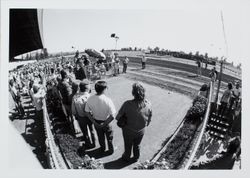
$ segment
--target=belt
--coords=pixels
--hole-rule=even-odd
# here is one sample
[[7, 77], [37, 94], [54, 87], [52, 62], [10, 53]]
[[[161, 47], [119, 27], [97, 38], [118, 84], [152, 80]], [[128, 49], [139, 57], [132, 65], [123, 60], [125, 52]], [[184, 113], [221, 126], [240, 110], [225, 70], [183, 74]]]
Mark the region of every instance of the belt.
[[105, 121], [93, 119], [98, 123], [104, 123]]

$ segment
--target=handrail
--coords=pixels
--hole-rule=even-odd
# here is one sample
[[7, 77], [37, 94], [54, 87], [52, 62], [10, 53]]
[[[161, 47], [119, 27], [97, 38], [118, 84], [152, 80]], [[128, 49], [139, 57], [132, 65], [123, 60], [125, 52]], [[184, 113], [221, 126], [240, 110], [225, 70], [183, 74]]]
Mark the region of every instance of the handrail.
[[55, 142], [53, 134], [51, 130], [52, 127], [50, 123], [45, 99], [43, 99], [43, 115], [44, 123], [46, 138], [46, 145], [48, 149], [47, 150], [49, 151], [48, 156], [51, 156], [50, 162], [50, 166], [53, 168], [58, 169], [68, 169], [68, 166], [66, 162], [65, 162], [61, 153]]
[[189, 158], [187, 163], [185, 165], [184, 170], [185, 170], [189, 169], [191, 165], [197, 151], [200, 145], [202, 138], [202, 137], [204, 133], [208, 122], [210, 110], [211, 108], [211, 101], [214, 87], [213, 89], [213, 82], [210, 82], [210, 90], [209, 95], [208, 104], [204, 119], [201, 131], [196, 142], [194, 149], [193, 149], [191, 154]]

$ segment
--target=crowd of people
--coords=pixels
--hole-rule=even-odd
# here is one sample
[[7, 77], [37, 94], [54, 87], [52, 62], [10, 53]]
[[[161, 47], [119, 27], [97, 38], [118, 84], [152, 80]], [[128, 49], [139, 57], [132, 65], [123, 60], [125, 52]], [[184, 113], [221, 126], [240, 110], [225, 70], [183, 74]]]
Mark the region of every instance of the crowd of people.
[[[91, 87], [92, 79], [90, 75], [94, 75], [88, 70], [96, 65], [103, 66], [104, 70], [108, 68], [107, 64], [97, 61], [93, 65], [86, 55], [73, 61], [48, 61], [29, 64], [21, 68], [9, 72], [9, 85], [14, 101], [18, 103], [17, 108], [22, 108], [21, 116], [25, 114], [22, 103], [21, 92], [30, 96], [36, 112], [36, 118], [42, 125], [43, 119], [44, 98], [50, 103], [49, 112], [58, 113], [58, 107], [61, 107], [70, 128], [76, 135], [76, 130], [75, 121], [79, 125], [82, 135], [82, 140], [84, 144], [84, 149], [91, 149], [96, 147], [96, 139], [100, 144], [99, 152], [113, 154], [114, 150], [113, 141], [113, 130], [110, 123], [115, 119], [120, 122], [125, 120], [125, 124], [121, 128], [123, 132], [124, 142], [124, 153], [121, 158], [125, 161], [138, 160], [140, 156], [140, 145], [146, 128], [150, 123], [152, 115], [152, 110], [150, 102], [145, 99], [145, 89], [141, 83], [137, 82], [132, 85], [132, 95], [135, 97], [125, 102], [116, 115], [116, 108], [112, 100], [104, 94], [108, 86], [106, 81], [99, 79], [94, 85], [95, 92], [91, 91]], [[117, 54], [111, 64], [114, 72], [112, 75], [117, 76], [120, 72], [119, 67], [120, 60]], [[126, 56], [123, 61], [123, 73], [126, 73], [129, 60]], [[131, 152], [133, 149], [133, 158], [131, 158]], [[19, 96], [19, 99], [15, 99]]]
[[[96, 140], [98, 140], [100, 146], [99, 151], [103, 153], [107, 152], [112, 155], [114, 151], [113, 140], [113, 130], [110, 123], [117, 119], [117, 125], [121, 127], [124, 140], [124, 152], [121, 158], [127, 162], [132, 160], [137, 161], [140, 156], [140, 145], [144, 135], [146, 127], [150, 124], [152, 116], [152, 106], [145, 96], [146, 92], [144, 87], [141, 83], [137, 82], [132, 85], [132, 99], [124, 102], [118, 112], [112, 100], [105, 93], [108, 87], [107, 81], [101, 80], [102, 75], [111, 70], [111, 75], [116, 76], [120, 74], [120, 63], [122, 62], [123, 68], [122, 72], [126, 74], [129, 58], [126, 56], [121, 60], [116, 53], [110, 62], [104, 62], [104, 59], [99, 59], [92, 62], [86, 54], [72, 60], [54, 60], [34, 63], [26, 65], [19, 69], [15, 69], [9, 72], [9, 87], [12, 98], [16, 104], [16, 108], [20, 115], [24, 116], [25, 114], [22, 102], [21, 91], [30, 96], [34, 107], [36, 111], [36, 118], [42, 125], [43, 117], [44, 99], [50, 100], [50, 111], [54, 113], [58, 112], [58, 107], [61, 107], [71, 129], [76, 132], [74, 123], [77, 122], [83, 135], [83, 140], [85, 149], [91, 149], [96, 147]], [[232, 83], [228, 83], [228, 88], [223, 94], [221, 100], [221, 104], [218, 115], [222, 117], [226, 111], [239, 106], [241, 102], [241, 95], [240, 84], [236, 83], [234, 88]], [[216, 81], [217, 77], [216, 69], [212, 69], [210, 76], [212, 81]], [[91, 84], [94, 75], [98, 80], [94, 85], [94, 91], [91, 91]], [[142, 64], [142, 69], [146, 69], [146, 58], [144, 55], [141, 60]], [[201, 90], [206, 98], [209, 94], [202, 91], [207, 91], [207, 86]], [[133, 150], [133, 158], [130, 157]]]
[[218, 111], [218, 115], [219, 117], [223, 117], [228, 113], [234, 109], [234, 110], [240, 107], [241, 107], [241, 90], [239, 81], [235, 81], [234, 84], [234, 86], [232, 82], [230, 82], [228, 83], [227, 88], [223, 93], [223, 94], [220, 101], [220, 107]]

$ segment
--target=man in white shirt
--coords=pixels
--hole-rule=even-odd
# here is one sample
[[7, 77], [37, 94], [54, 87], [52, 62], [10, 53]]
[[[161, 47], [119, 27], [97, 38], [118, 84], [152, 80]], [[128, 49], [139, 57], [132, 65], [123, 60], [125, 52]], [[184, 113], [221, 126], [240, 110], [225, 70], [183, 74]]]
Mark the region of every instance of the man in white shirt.
[[113, 132], [110, 123], [114, 118], [116, 111], [115, 107], [111, 99], [107, 97], [104, 93], [107, 88], [107, 83], [104, 81], [99, 81], [95, 84], [95, 88], [96, 94], [91, 96], [87, 101], [85, 108], [85, 110], [88, 114], [89, 119], [92, 121], [95, 126], [97, 133], [100, 146], [100, 151], [104, 153], [106, 148], [105, 143], [105, 136], [106, 136], [108, 144], [109, 151], [107, 151], [111, 154], [112, 154], [114, 150], [112, 141], [113, 139]]

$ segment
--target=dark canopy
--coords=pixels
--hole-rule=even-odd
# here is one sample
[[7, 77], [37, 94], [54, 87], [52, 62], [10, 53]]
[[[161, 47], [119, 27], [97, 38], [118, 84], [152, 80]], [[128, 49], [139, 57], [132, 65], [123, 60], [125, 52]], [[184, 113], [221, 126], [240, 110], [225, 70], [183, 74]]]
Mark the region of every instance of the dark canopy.
[[44, 48], [43, 47], [43, 46], [39, 28], [38, 16], [38, 12], [37, 9], [10, 9], [10, 24], [9, 45], [9, 56], [10, 62], [16, 56], [35, 50]]

